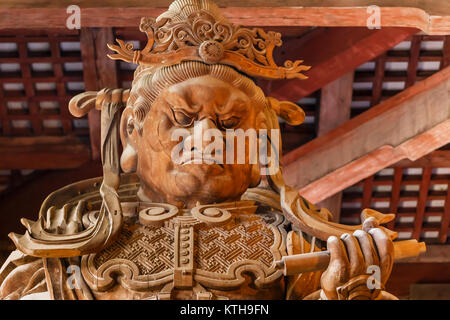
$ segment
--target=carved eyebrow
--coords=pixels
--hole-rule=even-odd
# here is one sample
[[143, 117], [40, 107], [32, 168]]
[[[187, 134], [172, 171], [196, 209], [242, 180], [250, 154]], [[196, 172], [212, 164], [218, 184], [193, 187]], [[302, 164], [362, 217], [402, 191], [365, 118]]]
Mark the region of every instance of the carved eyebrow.
[[186, 100], [186, 99], [176, 92], [174, 91], [168, 91], [166, 96], [165, 97], [166, 102], [177, 109], [182, 109], [188, 112], [189, 113], [193, 113], [197, 112], [199, 108], [198, 107], [196, 108], [190, 105], [189, 104]]
[[232, 112], [236, 113], [241, 114], [245, 112], [248, 106], [248, 105], [245, 100], [239, 99], [230, 99], [227, 104], [222, 107], [224, 108], [218, 108], [217, 112], [219, 115], [223, 115]]

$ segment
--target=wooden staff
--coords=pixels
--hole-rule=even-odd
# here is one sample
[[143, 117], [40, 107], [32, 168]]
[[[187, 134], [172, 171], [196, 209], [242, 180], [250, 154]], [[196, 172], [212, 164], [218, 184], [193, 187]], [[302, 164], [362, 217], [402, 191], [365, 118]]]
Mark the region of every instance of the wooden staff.
[[[277, 267], [283, 270], [285, 276], [317, 271], [324, 270], [327, 268], [330, 260], [330, 251], [320, 251], [311, 253], [299, 254], [288, 256], [283, 256], [281, 260], [275, 261]], [[409, 240], [394, 242], [394, 257], [395, 261], [405, 258], [417, 257], [421, 253], [426, 251], [426, 247], [424, 242], [418, 242], [414, 239]]]

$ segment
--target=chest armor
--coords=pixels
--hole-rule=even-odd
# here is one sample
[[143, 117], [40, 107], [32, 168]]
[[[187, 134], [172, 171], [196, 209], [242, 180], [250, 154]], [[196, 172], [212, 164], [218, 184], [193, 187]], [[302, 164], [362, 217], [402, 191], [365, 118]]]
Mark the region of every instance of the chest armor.
[[128, 217], [117, 240], [110, 246], [100, 252], [82, 257], [82, 276], [97, 298], [165, 299], [174, 299], [283, 298], [283, 290], [282, 271], [276, 268], [274, 262], [286, 254], [286, 235], [287, 223], [284, 217], [272, 208], [257, 205], [254, 201], [247, 200], [235, 202], [195, 207], [189, 210], [180, 210], [167, 204], [123, 203], [124, 212], [128, 212]]

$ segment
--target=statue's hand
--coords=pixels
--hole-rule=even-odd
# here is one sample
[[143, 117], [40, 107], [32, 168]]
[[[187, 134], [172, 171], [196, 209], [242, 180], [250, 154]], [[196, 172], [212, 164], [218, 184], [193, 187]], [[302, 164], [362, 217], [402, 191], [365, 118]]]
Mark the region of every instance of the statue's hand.
[[342, 295], [338, 293], [344, 291], [347, 293], [357, 287], [360, 292], [362, 287], [370, 294], [364, 295], [369, 297], [374, 288], [369, 288], [367, 279], [378, 266], [380, 272], [372, 274], [374, 278], [379, 275], [378, 281], [384, 286], [391, 272], [394, 259], [393, 255], [394, 249], [392, 242], [385, 232], [380, 229], [373, 218], [368, 218], [363, 225], [363, 230], [356, 230], [353, 235], [347, 234], [343, 234], [340, 239], [334, 236], [329, 237], [327, 241], [327, 248], [330, 253], [330, 262], [328, 267], [321, 277], [322, 298], [331, 299], [342, 299]]

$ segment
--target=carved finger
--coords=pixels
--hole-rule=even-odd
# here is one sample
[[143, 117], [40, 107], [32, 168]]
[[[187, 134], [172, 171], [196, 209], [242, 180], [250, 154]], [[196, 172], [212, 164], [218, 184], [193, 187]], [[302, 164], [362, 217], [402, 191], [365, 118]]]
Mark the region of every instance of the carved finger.
[[378, 228], [379, 225], [377, 221], [374, 217], [370, 217], [365, 220], [364, 219], [363, 226], [363, 231], [368, 232], [369, 232], [369, 230], [374, 228]]
[[335, 281], [335, 285], [339, 285], [344, 283], [348, 281], [349, 277], [349, 260], [347, 256], [345, 247], [343, 242], [336, 237], [332, 236], [327, 239], [327, 248], [330, 253], [330, 262], [327, 271], [331, 273], [332, 277], [334, 276]]
[[394, 250], [394, 247], [392, 242], [389, 238], [385, 232], [378, 228], [370, 229], [369, 232], [373, 239], [375, 243], [378, 254], [380, 260], [381, 278], [381, 282], [384, 284], [389, 277], [392, 270]]
[[347, 250], [350, 265], [349, 272], [349, 277], [351, 278], [355, 277], [364, 273], [365, 262], [358, 240], [353, 236], [349, 234], [342, 234], [341, 239], [344, 243]]
[[371, 236], [368, 233], [361, 230], [356, 230], [353, 235], [356, 237], [360, 245], [362, 253], [364, 257], [365, 263], [365, 267], [366, 271], [369, 266], [374, 265], [379, 266], [380, 261], [379, 260], [377, 252]]
[[334, 236], [330, 236], [327, 241], [327, 248], [330, 253], [330, 261], [326, 271], [322, 274], [321, 279], [321, 287], [328, 299], [337, 299], [337, 287], [348, 281], [348, 259], [345, 250], [344, 244], [338, 238]]

